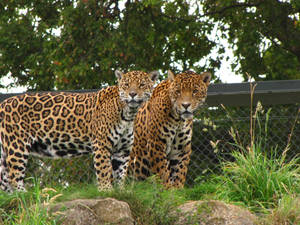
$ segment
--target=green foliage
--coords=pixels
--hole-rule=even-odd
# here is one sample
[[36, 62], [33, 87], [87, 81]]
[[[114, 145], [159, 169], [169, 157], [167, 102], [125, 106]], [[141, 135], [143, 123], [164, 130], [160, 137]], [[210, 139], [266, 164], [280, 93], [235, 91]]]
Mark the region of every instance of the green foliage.
[[83, 189], [82, 186], [71, 186], [67, 188], [64, 188], [60, 191], [64, 194], [56, 200], [60, 201], [73, 200], [73, 199], [82, 198], [111, 197], [128, 203], [132, 212], [133, 216], [138, 224], [143, 225], [173, 224], [175, 220], [174, 216], [170, 215], [170, 212], [178, 205], [184, 202], [185, 198], [181, 191], [173, 190], [165, 190], [161, 184], [156, 182], [156, 178], [151, 178], [144, 182], [129, 182], [124, 188], [120, 189], [116, 188], [111, 191], [103, 192], [98, 192], [96, 185], [85, 185]]
[[257, 81], [263, 79], [258, 75], [266, 75], [264, 79], [268, 80], [275, 79], [279, 80], [284, 79], [300, 79], [300, 31], [299, 12], [300, 8], [299, 1], [285, 1], [267, 0], [263, 1], [257, 0], [247, 0], [245, 1], [231, 0], [224, 1], [220, 0], [201, 1], [204, 8], [205, 14], [217, 22], [219, 22], [219, 29], [222, 31], [220, 35], [228, 40], [234, 49], [234, 53], [236, 60], [232, 67], [239, 73], [244, 74], [244, 78], [247, 79], [246, 72], [251, 74]]
[[[239, 200], [235, 197], [230, 196], [233, 191], [229, 189], [228, 182], [230, 178], [224, 179], [220, 179], [214, 178], [209, 181], [203, 181], [201, 178], [201, 183], [192, 188], [187, 188], [179, 190], [165, 190], [160, 183], [157, 183], [157, 179], [151, 178], [144, 182], [131, 182], [126, 185], [124, 189], [117, 189], [107, 192], [98, 192], [96, 185], [85, 185], [65, 187], [56, 187], [55, 190], [50, 188], [40, 189], [38, 180], [34, 182], [35, 186], [25, 193], [19, 193], [7, 194], [0, 191], [0, 213], [4, 224], [25, 224], [23, 225], [41, 224], [50, 225], [59, 224], [59, 218], [48, 214], [45, 207], [52, 203], [85, 198], [111, 197], [128, 203], [137, 224], [144, 225], [174, 224], [177, 218], [173, 213], [177, 206], [189, 200], [194, 200], [217, 199], [231, 202], [237, 204]], [[257, 199], [255, 210], [262, 212], [259, 224], [266, 225], [299, 224], [300, 207], [299, 202], [300, 193], [293, 192], [297, 186], [295, 182], [296, 187], [286, 186], [285, 191], [280, 197], [275, 200], [273, 196], [266, 200], [274, 203], [266, 205], [266, 202], [261, 202]], [[253, 201], [246, 201], [243, 205], [253, 210]], [[249, 181], [250, 192], [253, 190]], [[237, 188], [231, 185], [236, 191]], [[264, 208], [269, 205], [271, 208]], [[236, 192], [237, 196], [241, 194]], [[243, 172], [240, 176], [245, 175]], [[194, 221], [192, 217], [190, 221]]]
[[48, 203], [54, 201], [56, 192], [54, 189], [48, 189], [40, 190], [38, 183], [36, 180], [33, 188], [27, 192], [22, 193], [22, 192], [19, 193], [17, 192], [10, 195], [4, 192], [0, 192], [0, 200], [1, 198], [0, 207], [0, 214], [3, 221], [4, 225], [53, 225], [57, 224], [57, 220], [48, 215], [47, 210], [45, 207]]
[[299, 67], [300, 69], [299, 60], [292, 53], [276, 46], [270, 46], [264, 53], [263, 59], [263, 63], [266, 65], [268, 73], [268, 78], [273, 80], [278, 79], [286, 80], [291, 79], [298, 79], [300, 78]]
[[[104, 83], [113, 84], [115, 79], [112, 71], [118, 68], [125, 70], [141, 69], [147, 71], [160, 69], [164, 72], [169, 69], [176, 71], [193, 68], [197, 73], [207, 69], [213, 72], [220, 67], [221, 60], [226, 54], [221, 40], [226, 39], [234, 49], [235, 61], [232, 66], [237, 73], [249, 73], [257, 80], [261, 79], [296, 79], [300, 77], [300, 38], [299, 1], [284, 2], [272, 0], [263, 1], [257, 0], [247, 0], [242, 2], [237, 0], [217, 1], [188, 1], [177, 0], [173, 1], [153, 0], [136, 1], [114, 0], [105, 1], [101, 0], [67, 0], [57, 1], [51, 0], [11, 1], [5, 0], [0, 2], [0, 78], [9, 74], [15, 81], [10, 86], [21, 85], [27, 86], [29, 90], [78, 89], [87, 89], [100, 88]], [[205, 65], [200, 66], [199, 61], [207, 56]], [[214, 37], [211, 41], [209, 35]]]
[[122, 190], [116, 189], [111, 192], [105, 193], [101, 193], [102, 196], [107, 197], [112, 197], [124, 201], [128, 203], [132, 211], [134, 217], [137, 223], [143, 225], [156, 225], [163, 224], [168, 225], [174, 224], [176, 218], [170, 214], [174, 210], [176, 205], [184, 202], [184, 199], [180, 193], [175, 190], [165, 190], [162, 185], [163, 184], [158, 183], [156, 177], [150, 177], [147, 181], [143, 182], [134, 183], [130, 183]]
[[213, 199], [217, 198], [215, 196], [216, 190], [217, 192], [218, 185], [213, 178], [215, 176], [211, 175], [209, 178], [204, 180], [202, 177], [199, 177], [195, 179], [196, 184], [191, 188], [186, 188], [182, 190], [182, 192], [186, 199], [193, 200], [200, 200]]
[[[81, 89], [98, 88], [107, 83], [114, 84], [114, 78], [113, 71], [118, 68], [125, 70], [141, 69], [148, 71], [159, 69], [163, 71], [170, 69], [177, 71], [191, 68], [199, 72], [205, 69], [213, 71], [220, 67], [221, 60], [225, 54], [221, 39], [227, 39], [235, 50], [236, 61], [232, 65], [236, 72], [244, 74], [248, 72], [256, 79], [263, 79], [258, 75], [266, 75], [266, 79], [295, 79], [300, 77], [300, 40], [299, 1], [282, 2], [273, 0], [262, 1], [258, 0], [241, 2], [237, 0], [220, 1], [184, 1], [180, 0], [170, 1], [155, 0], [133, 1], [112, 0], [108, 1], [84, 0], [80, 1], [70, 0], [57, 1], [49, 0], [39, 1], [35, 0], [31, 1], [0, 1], [0, 78], [8, 74], [17, 81], [10, 85], [25, 85], [31, 90], [74, 89]], [[198, 61], [208, 56], [205, 66], [200, 66]], [[217, 49], [218, 55], [208, 55]], [[214, 36], [213, 40], [208, 39], [209, 34]], [[214, 33], [216, 27], [220, 32]]]
[[299, 195], [298, 198], [294, 195], [287, 194], [282, 197], [279, 201], [278, 207], [276, 209], [272, 210], [272, 212], [263, 219], [261, 224], [266, 225], [281, 225], [285, 224], [298, 225], [300, 224], [300, 208]]
[[[26, 177], [37, 177], [41, 180], [41, 184], [43, 187], [48, 186], [58, 186], [58, 185], [66, 187], [66, 186], [75, 185], [86, 183], [95, 183], [96, 181], [95, 173], [93, 165], [92, 154], [83, 156], [71, 158], [65, 158], [55, 159], [47, 158], [29, 157], [28, 166], [26, 170]], [[30, 186], [33, 183], [29, 181], [25, 181], [25, 184]]]
[[115, 79], [113, 72], [118, 68], [125, 70], [141, 69], [147, 71], [158, 69], [165, 71], [169, 69], [177, 70], [180, 65], [184, 70], [192, 67], [199, 72], [204, 69], [196, 64], [199, 60], [210, 53], [215, 43], [207, 39], [207, 35], [214, 26], [206, 21], [199, 21], [190, 11], [192, 6], [182, 1], [117, 1], [113, 0], [109, 1], [84, 0], [80, 1], [71, 0], [55, 1], [51, 0], [35, 1], [0, 1], [0, 77], [10, 74], [17, 82], [11, 85], [24, 85], [33, 90], [72, 89], [80, 89], [97, 88], [106, 83], [113, 84]]
[[[216, 197], [228, 201], [240, 202], [256, 210], [269, 209], [277, 206], [280, 199], [287, 194], [300, 194], [299, 190], [300, 182], [300, 159], [297, 155], [287, 161], [286, 154], [289, 149], [289, 142], [284, 150], [278, 151], [277, 146], [268, 146], [268, 123], [271, 110], [265, 112], [260, 104], [258, 104], [255, 111], [251, 112], [250, 127], [250, 141], [246, 144], [240, 141], [239, 132], [232, 128], [230, 133], [235, 142], [232, 146], [238, 149], [232, 152], [233, 161], [224, 161], [221, 167], [222, 171], [222, 175], [217, 175], [213, 177], [216, 187]], [[260, 118], [264, 116], [264, 121]], [[294, 125], [297, 124], [295, 120]], [[292, 132], [289, 134], [292, 136]]]
[[300, 169], [298, 160], [295, 158], [288, 162], [285, 161], [285, 157], [276, 155], [276, 152], [272, 152], [270, 156], [268, 157], [259, 146], [254, 145], [252, 150], [249, 152], [234, 152], [233, 155], [236, 161], [232, 162], [228, 162], [224, 163], [223, 168], [224, 173], [216, 178], [220, 186], [217, 190], [217, 195], [222, 199], [226, 199], [230, 201], [243, 202], [244, 204], [257, 209], [262, 207], [265, 208], [270, 208], [275, 207], [281, 197], [285, 194], [299, 192], [300, 179], [299, 175]]

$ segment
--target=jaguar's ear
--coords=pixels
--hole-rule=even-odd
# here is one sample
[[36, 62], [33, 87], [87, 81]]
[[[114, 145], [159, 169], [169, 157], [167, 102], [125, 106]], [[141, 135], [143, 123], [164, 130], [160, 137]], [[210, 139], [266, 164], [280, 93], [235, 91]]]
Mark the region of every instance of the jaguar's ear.
[[175, 76], [173, 72], [170, 70], [168, 70], [168, 79], [172, 81], [173, 79], [174, 81]]
[[150, 73], [150, 77], [152, 81], [156, 81], [157, 80], [159, 76], [159, 72], [157, 71], [153, 71], [151, 72]]
[[121, 71], [117, 69], [115, 72], [115, 75], [118, 80], [120, 80], [122, 78], [123, 74], [123, 72], [121, 72]]
[[205, 72], [201, 74], [203, 82], [208, 86], [210, 83], [211, 77], [211, 73], [209, 72]]

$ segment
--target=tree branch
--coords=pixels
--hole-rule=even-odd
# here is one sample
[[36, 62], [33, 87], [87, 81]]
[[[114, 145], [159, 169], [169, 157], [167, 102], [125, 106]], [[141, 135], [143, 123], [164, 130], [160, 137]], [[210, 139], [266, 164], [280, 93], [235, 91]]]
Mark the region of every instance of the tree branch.
[[228, 10], [236, 8], [240, 8], [255, 7], [259, 6], [263, 1], [259, 1], [261, 2], [254, 3], [250, 4], [252, 3], [241, 3], [233, 5], [227, 6], [215, 11], [211, 12], [205, 13], [199, 16], [199, 17], [203, 17], [216, 14], [222, 14], [226, 12]]
[[[226, 11], [231, 9], [243, 7], [243, 8], [250, 7], [255, 7], [259, 6], [262, 2], [257, 2], [259, 3], [251, 3], [253, 4], [247, 3], [241, 3], [224, 7], [219, 10], [213, 11], [214, 12], [209, 12], [202, 14], [198, 15], [196, 18], [196, 19], [200, 19], [200, 18], [212, 15], [219, 14], [224, 14]], [[195, 21], [195, 18], [187, 19], [179, 18], [181, 17], [172, 16], [160, 13], [162, 14], [159, 14], [163, 17], [170, 19], [175, 20], [186, 22], [190, 22]]]

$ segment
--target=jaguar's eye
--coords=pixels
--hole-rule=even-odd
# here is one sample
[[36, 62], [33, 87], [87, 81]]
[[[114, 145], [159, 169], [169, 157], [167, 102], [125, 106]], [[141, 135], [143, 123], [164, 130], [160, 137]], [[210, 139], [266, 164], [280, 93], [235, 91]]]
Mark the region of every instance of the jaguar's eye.
[[193, 94], [197, 94], [199, 91], [196, 89], [194, 89], [193, 92]]
[[128, 82], [124, 82], [123, 84], [124, 88], [128, 88], [129, 87], [129, 83]]
[[180, 90], [176, 90], [175, 93], [176, 95], [180, 95]]
[[145, 83], [141, 83], [139, 86], [141, 88], [143, 88], [147, 85]]

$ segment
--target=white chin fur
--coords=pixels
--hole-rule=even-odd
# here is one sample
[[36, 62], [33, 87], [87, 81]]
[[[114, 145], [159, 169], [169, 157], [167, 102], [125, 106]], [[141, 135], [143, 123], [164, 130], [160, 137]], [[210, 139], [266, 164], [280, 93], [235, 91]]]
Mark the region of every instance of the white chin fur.
[[185, 114], [181, 114], [181, 118], [185, 120], [192, 119], [193, 118], [193, 114], [191, 113], [183, 113]]
[[127, 105], [131, 108], [137, 108], [141, 105], [139, 103], [135, 102], [129, 102]]

